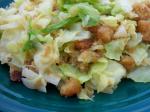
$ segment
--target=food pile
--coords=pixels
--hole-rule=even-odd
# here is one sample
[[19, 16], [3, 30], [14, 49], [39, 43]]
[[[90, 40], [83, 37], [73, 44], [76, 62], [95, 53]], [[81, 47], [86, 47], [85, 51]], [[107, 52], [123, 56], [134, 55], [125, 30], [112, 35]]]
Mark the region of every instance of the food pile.
[[136, 82], [150, 82], [150, 53], [149, 49], [150, 45], [150, 0], [15, 0], [8, 8], [0, 8], [0, 60], [2, 64], [8, 64], [10, 67], [10, 80], [17, 82], [22, 82], [27, 88], [38, 90], [42, 92], [47, 92], [46, 88], [48, 83], [55, 85], [59, 90], [61, 95], [67, 97], [76, 95], [79, 99], [92, 100], [95, 91], [98, 93], [113, 93], [122, 79], [128, 78], [133, 80]]

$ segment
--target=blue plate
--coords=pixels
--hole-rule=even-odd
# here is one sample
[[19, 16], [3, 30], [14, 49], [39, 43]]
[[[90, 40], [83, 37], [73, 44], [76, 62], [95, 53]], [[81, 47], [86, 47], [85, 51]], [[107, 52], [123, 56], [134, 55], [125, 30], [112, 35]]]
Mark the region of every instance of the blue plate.
[[[20, 83], [15, 83], [10, 81], [9, 78], [9, 67], [5, 65], [0, 65], [0, 111], [7, 112], [150, 112], [150, 83], [146, 84], [140, 83], [135, 83], [129, 80], [123, 80], [122, 82], [114, 93], [110, 95], [108, 94], [101, 94], [95, 95], [94, 101], [85, 101], [79, 100], [75, 97], [69, 98], [65, 98], [60, 96], [58, 90], [54, 87], [52, 86], [48, 88], [48, 92], [47, 94], [28, 89], [25, 87]], [[9, 4], [12, 0], [0, 0], [0, 7], [4, 7]]]

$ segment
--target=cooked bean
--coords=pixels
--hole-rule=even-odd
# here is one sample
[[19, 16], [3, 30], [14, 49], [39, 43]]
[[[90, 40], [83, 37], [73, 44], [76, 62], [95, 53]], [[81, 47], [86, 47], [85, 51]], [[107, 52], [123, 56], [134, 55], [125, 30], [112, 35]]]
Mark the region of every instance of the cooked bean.
[[81, 84], [80, 83], [77, 79], [71, 78], [67, 79], [66, 79], [64, 83], [61, 85], [60, 90], [60, 94], [63, 96], [70, 96], [77, 95], [81, 90]]
[[98, 40], [102, 40], [102, 42], [106, 43], [111, 41], [113, 37], [114, 32], [113, 29], [107, 26], [100, 26], [98, 29], [96, 37]]
[[123, 58], [122, 56], [121, 63], [128, 71], [129, 71], [133, 69], [134, 69], [135, 65], [135, 62], [132, 57], [128, 56], [124, 56]]

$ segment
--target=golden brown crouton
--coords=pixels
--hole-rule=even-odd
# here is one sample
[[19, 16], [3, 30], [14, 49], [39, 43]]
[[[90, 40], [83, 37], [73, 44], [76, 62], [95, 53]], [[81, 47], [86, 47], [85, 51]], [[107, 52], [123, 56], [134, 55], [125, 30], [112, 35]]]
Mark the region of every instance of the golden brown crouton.
[[75, 49], [80, 50], [84, 50], [88, 49], [92, 46], [93, 42], [93, 40], [91, 39], [85, 39], [87, 40], [77, 41], [75, 43]]
[[145, 19], [143, 20], [147, 19], [150, 19], [150, 6], [149, 8], [150, 5], [148, 4], [142, 3], [138, 3], [134, 5], [134, 9], [135, 13], [137, 13], [139, 17], [137, 18], [140, 19]]
[[99, 26], [89, 27], [88, 30], [92, 33], [93, 33], [97, 41], [98, 40], [100, 42], [107, 43], [111, 41], [113, 37], [114, 33], [113, 29], [111, 27], [102, 25], [103, 26]]
[[88, 27], [87, 30], [94, 34], [96, 34], [98, 30], [99, 26], [91, 26], [93, 27]]
[[143, 20], [139, 20], [141, 21], [138, 21], [138, 26], [137, 30], [142, 33], [143, 37], [143, 41], [148, 42], [150, 42], [150, 21]]

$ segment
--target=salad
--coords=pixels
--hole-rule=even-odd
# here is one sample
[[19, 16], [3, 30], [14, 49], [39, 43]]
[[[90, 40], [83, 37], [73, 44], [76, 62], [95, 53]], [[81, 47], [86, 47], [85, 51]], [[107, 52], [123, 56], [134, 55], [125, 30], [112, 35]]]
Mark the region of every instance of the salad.
[[79, 99], [88, 100], [92, 100], [95, 91], [98, 93], [105, 93], [112, 94], [122, 79], [131, 79], [136, 82], [141, 82], [146, 83], [150, 82], [150, 53], [149, 49], [150, 45], [150, 0], [16, 0], [6, 8], [0, 8], [0, 60], [2, 64], [8, 64], [10, 68], [10, 80], [17, 82], [22, 82], [27, 88], [34, 89], [46, 93], [48, 84], [56, 86], [62, 96], [70, 97], [76, 95]]

